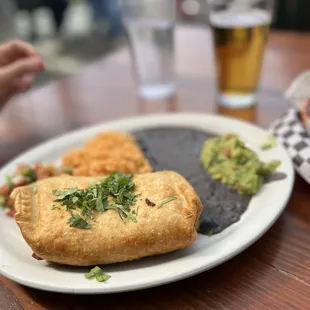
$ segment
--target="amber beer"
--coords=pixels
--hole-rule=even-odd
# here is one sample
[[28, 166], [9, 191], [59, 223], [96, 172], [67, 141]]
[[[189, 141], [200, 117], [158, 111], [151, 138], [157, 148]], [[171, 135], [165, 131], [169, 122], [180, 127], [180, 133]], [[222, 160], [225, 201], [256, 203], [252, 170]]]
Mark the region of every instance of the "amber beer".
[[259, 81], [264, 50], [271, 18], [269, 12], [258, 9], [253, 9], [249, 11], [238, 13], [227, 11], [219, 13], [215, 12], [210, 15], [210, 19], [214, 38], [218, 84], [219, 98], [219, 103], [227, 107], [248, 107], [254, 104], [255, 100], [255, 95]]

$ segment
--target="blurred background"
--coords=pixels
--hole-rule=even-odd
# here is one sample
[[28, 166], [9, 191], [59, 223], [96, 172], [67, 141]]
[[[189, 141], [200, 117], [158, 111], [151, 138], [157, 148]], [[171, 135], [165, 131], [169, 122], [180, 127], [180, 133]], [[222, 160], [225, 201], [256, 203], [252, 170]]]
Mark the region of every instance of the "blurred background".
[[[116, 0], [0, 0], [0, 43], [16, 37], [29, 41], [34, 44], [46, 61], [47, 71], [36, 80], [36, 86], [40, 86], [46, 83], [75, 73], [86, 64], [106, 55], [121, 45], [127, 44], [120, 20], [119, 13]], [[310, 31], [310, 0], [277, 0], [272, 27], [277, 29], [306, 31]], [[206, 0], [178, 0], [178, 19], [180, 23], [208, 25]]]

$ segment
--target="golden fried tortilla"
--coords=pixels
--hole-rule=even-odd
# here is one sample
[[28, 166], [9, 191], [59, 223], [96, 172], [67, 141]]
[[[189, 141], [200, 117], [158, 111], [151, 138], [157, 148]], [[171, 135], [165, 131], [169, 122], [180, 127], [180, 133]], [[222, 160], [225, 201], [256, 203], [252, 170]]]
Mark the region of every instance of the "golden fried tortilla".
[[[170, 171], [160, 172], [136, 175], [133, 179], [135, 186], [135, 191], [138, 195], [136, 204], [132, 206], [138, 213], [136, 223], [127, 218], [122, 220], [116, 211], [110, 210], [96, 214], [96, 221], [90, 229], [81, 229], [70, 227], [68, 223], [69, 214], [63, 207], [59, 210], [52, 210], [53, 201], [56, 197], [51, 193], [55, 189], [65, 189], [74, 187], [85, 188], [91, 183], [97, 182], [99, 178], [63, 176], [46, 179], [36, 183], [36, 191], [32, 185], [15, 189], [11, 196], [14, 200], [16, 210], [15, 219], [20, 228], [24, 238], [36, 255], [48, 261], [67, 265], [82, 266], [105, 264], [135, 260], [143, 257], [166, 253], [189, 246], [196, 240], [198, 220], [202, 210], [202, 204], [197, 194], [190, 184], [178, 173]], [[157, 209], [157, 205], [172, 195], [178, 198], [169, 202]], [[150, 206], [150, 202], [156, 204], [156, 206]]]
[[133, 136], [124, 132], [103, 132], [87, 142], [81, 149], [75, 150], [72, 151], [63, 156], [62, 162], [64, 167], [71, 167], [75, 176], [101, 176], [106, 175], [118, 170], [124, 173], [144, 173], [152, 171], [152, 167], [137, 144]]

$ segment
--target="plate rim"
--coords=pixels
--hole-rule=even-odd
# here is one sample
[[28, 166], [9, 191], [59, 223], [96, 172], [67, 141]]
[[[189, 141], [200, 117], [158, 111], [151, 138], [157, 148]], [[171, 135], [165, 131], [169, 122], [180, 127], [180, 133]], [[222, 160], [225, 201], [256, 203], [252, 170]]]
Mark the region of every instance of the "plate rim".
[[[114, 287], [110, 290], [103, 286], [100, 288], [94, 288], [88, 287], [75, 289], [49, 285], [43, 285], [34, 281], [20, 278], [9, 273], [0, 266], [0, 273], [6, 277], [14, 281], [27, 286], [42, 290], [62, 293], [85, 294], [95, 294], [118, 293], [128, 291], [144, 289], [174, 282], [193, 276], [219, 265], [237, 255], [257, 241], [275, 222], [283, 212], [292, 193], [295, 177], [293, 165], [283, 146], [279, 144], [278, 146], [285, 154], [290, 163], [289, 167], [290, 173], [288, 183], [288, 190], [287, 194], [283, 196], [281, 205], [278, 209], [276, 216], [265, 225], [256, 236], [245, 242], [234, 251], [232, 251], [227, 255], [222, 255], [222, 258], [211, 264], [207, 264], [168, 278], [150, 282], [147, 284], [138, 284], [130, 286], [125, 289], [121, 287]], [[268, 133], [265, 129], [253, 124], [229, 117], [205, 113], [182, 113], [158, 114], [152, 114], [140, 116], [126, 117], [116, 119], [76, 129], [57, 136], [33, 147], [15, 157], [0, 169], [0, 177], [7, 168], [20, 160], [20, 158], [26, 157], [48, 145], [52, 145], [64, 139], [68, 139], [82, 133], [92, 132], [93, 131], [100, 132], [102, 127], [110, 127], [108, 126], [123, 127], [119, 124], [126, 122], [130, 122], [134, 123], [141, 120], [151, 120], [151, 126], [142, 126], [142, 128], [156, 128], [162, 126], [154, 123], [154, 120], [164, 118], [167, 120], [180, 119], [178, 125], [174, 124], [170, 127], [182, 127], [181, 118], [195, 118], [206, 121], [211, 117], [220, 121], [228, 121], [243, 126], [249, 126], [256, 130], [263, 132], [267, 135]], [[208, 124], [202, 130], [212, 132], [212, 128], [207, 128]], [[183, 127], [189, 127], [194, 128], [195, 124], [193, 123], [190, 125], [183, 125]]]

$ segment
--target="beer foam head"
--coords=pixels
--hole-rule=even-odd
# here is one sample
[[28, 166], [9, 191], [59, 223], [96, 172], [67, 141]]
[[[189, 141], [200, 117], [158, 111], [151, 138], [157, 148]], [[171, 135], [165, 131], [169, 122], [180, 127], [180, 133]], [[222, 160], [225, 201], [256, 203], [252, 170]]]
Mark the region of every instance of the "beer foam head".
[[210, 21], [212, 26], [220, 28], [246, 27], [252, 27], [269, 24], [271, 23], [271, 15], [268, 11], [259, 9], [252, 9], [248, 10], [240, 11], [232, 10], [228, 10], [217, 12], [210, 12]]

